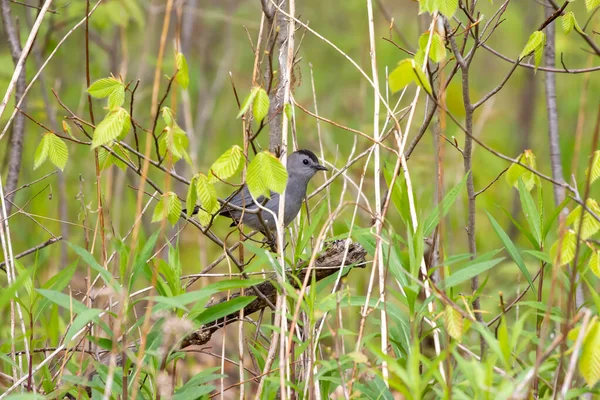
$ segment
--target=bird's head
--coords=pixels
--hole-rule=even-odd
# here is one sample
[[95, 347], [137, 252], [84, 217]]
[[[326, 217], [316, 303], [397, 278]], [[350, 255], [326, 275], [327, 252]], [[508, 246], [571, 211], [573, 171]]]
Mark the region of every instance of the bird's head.
[[319, 171], [327, 171], [328, 168], [320, 164], [315, 154], [309, 150], [301, 149], [289, 155], [287, 161], [287, 169], [289, 177], [304, 178], [307, 182]]

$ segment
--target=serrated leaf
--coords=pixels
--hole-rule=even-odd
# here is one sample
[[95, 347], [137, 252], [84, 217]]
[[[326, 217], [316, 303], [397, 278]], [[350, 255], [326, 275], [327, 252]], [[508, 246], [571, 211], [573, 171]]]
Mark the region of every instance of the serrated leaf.
[[175, 193], [169, 192], [169, 194], [166, 198], [166, 203], [167, 213], [167, 217], [169, 221], [172, 225], [175, 225], [179, 219], [182, 209], [181, 202]]
[[[581, 239], [586, 240], [600, 230], [600, 221], [596, 220], [590, 213], [586, 211], [583, 217], [583, 223], [581, 229]], [[567, 225], [572, 226], [575, 232], [578, 231], [581, 221], [582, 207], [578, 206], [568, 215], [566, 221]], [[586, 204], [587, 208], [597, 215], [600, 215], [600, 207], [594, 199], [587, 199]]]
[[519, 56], [519, 60], [535, 51], [538, 48], [543, 46], [545, 38], [545, 34], [540, 31], [534, 31], [530, 36], [525, 46]]
[[128, 133], [128, 125], [130, 128], [129, 114], [122, 108], [118, 108], [118, 109], [110, 111], [104, 119], [97, 125], [93, 135], [92, 145], [92, 149], [102, 145], [106, 144], [122, 135], [124, 133]]
[[187, 89], [189, 82], [189, 76], [188, 65], [185, 56], [181, 53], [177, 53], [176, 58], [176, 67], [178, 70], [176, 77], [176, 79], [179, 84], [183, 89]]
[[594, 250], [590, 258], [589, 262], [589, 266], [592, 272], [599, 278], [600, 278], [600, 252]]
[[232, 177], [240, 170], [243, 165], [243, 151], [240, 146], [234, 145], [220, 156], [212, 165], [209, 171], [208, 178], [209, 182], [213, 183], [222, 180], [226, 180]]
[[207, 213], [207, 212], [202, 209], [201, 208], [198, 212], [197, 217], [200, 222], [203, 226], [207, 226], [210, 222], [212, 218], [212, 215]]
[[151, 222], [159, 222], [163, 220], [166, 216], [165, 210], [164, 203], [165, 196], [163, 195], [157, 203], [154, 209], [152, 218]]
[[47, 159], [48, 155], [49, 146], [48, 142], [47, 137], [49, 133], [43, 135], [41, 140], [36, 149], [34, 157], [34, 170], [38, 168]]
[[587, 333], [584, 339], [579, 362], [579, 371], [591, 389], [600, 379], [600, 322], [596, 321]]
[[439, 8], [439, 12], [445, 16], [446, 18], [451, 19], [458, 7], [458, 0], [441, 0]]
[[449, 335], [454, 339], [460, 342], [462, 337], [463, 327], [463, 316], [456, 310], [450, 305], [446, 305], [444, 313], [444, 322], [445, 328]]
[[598, 150], [593, 153], [592, 157], [591, 172], [589, 167], [586, 171], [586, 174], [590, 180], [590, 184], [591, 183], [595, 182], [599, 177], [600, 179], [600, 150]]
[[270, 197], [270, 191], [278, 193], [282, 193], [285, 189], [287, 183], [288, 175], [286, 170], [278, 159], [271, 153], [266, 151], [257, 154], [248, 167], [246, 182], [251, 193], [256, 198], [261, 196]]
[[186, 133], [176, 124], [165, 127], [165, 132], [162, 136], [159, 143], [160, 153], [165, 155], [167, 150], [172, 156], [174, 162], [175, 162], [182, 158], [191, 163], [191, 161], [187, 155], [187, 149], [189, 145], [189, 140]]
[[270, 103], [268, 95], [266, 91], [261, 87], [258, 91], [254, 99], [253, 106], [253, 112], [254, 118], [257, 122], [261, 122], [267, 115], [269, 110]]
[[167, 107], [163, 107], [161, 111], [161, 113], [163, 120], [167, 126], [173, 126], [175, 123], [175, 114], [171, 108]]
[[260, 88], [261, 87], [255, 86], [257, 87], [253, 87], [251, 91], [241, 104], [240, 110], [236, 117], [237, 118], [239, 118], [244, 115], [249, 108], [253, 103], [256, 96]]
[[53, 164], [60, 169], [63, 170], [68, 160], [68, 149], [65, 143], [57, 136], [53, 134], [47, 134], [48, 150], [48, 157]]
[[108, 108], [111, 110], [117, 109], [123, 105], [125, 97], [125, 88], [123, 84], [121, 84], [108, 96]]
[[203, 174], [200, 173], [196, 175], [196, 184], [197, 196], [203, 209], [209, 214], [214, 214], [219, 208], [216, 190], [213, 184], [209, 182], [208, 178]]
[[562, 18], [562, 24], [563, 30], [565, 34], [569, 34], [572, 30], [573, 29], [575, 24], [575, 19], [574, 14], [572, 11], [565, 13]]
[[96, 98], [104, 98], [108, 97], [116, 90], [120, 87], [124, 87], [122, 82], [112, 77], [108, 78], [103, 78], [98, 80], [91, 84], [87, 91], [90, 95]]
[[192, 215], [193, 212], [196, 205], [197, 199], [196, 177], [192, 178], [192, 179], [188, 188], [188, 192], [186, 198], [186, 213], [188, 217]]
[[596, 7], [600, 6], [600, 0], [585, 0], [585, 4], [587, 12], [589, 13], [593, 11]]
[[539, 46], [535, 48], [534, 53], [535, 67], [534, 71], [536, 72], [542, 60], [546, 41], [546, 35], [542, 33], [543, 37], [542, 44]]
[[171, 192], [167, 192], [162, 196], [160, 201], [156, 205], [153, 214], [152, 218], [152, 222], [157, 222], [161, 221], [166, 217], [172, 225], [176, 224], [180, 216], [182, 209], [181, 203], [179, 199], [175, 193]]
[[[431, 38], [431, 42], [429, 52], [429, 57], [434, 63], [438, 63], [442, 61], [446, 56], [446, 49], [444, 44], [444, 40], [439, 33], [435, 32]], [[420, 36], [419, 41], [419, 51], [423, 51], [423, 57], [429, 41], [430, 34], [429, 32]], [[424, 62], [424, 60], [419, 61], [415, 55], [415, 61], [422, 65]]]
[[[551, 248], [550, 253], [553, 259], [559, 266], [564, 265], [571, 262], [574, 258], [576, 243], [577, 238], [575, 233], [571, 230], [567, 230], [564, 235], [561, 243], [560, 237]], [[558, 257], [559, 244], [561, 244], [560, 261]]]

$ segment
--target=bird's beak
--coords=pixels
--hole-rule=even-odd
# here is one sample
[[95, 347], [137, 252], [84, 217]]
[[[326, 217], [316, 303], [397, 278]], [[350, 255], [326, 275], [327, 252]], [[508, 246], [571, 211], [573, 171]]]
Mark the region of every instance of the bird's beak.
[[314, 167], [314, 168], [319, 171], [328, 171], [330, 170], [326, 167], [322, 165], [318, 164]]

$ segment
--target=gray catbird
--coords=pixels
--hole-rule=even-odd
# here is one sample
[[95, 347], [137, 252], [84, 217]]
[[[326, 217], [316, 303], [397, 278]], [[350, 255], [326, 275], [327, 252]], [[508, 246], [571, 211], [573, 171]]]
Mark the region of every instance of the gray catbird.
[[[303, 149], [289, 155], [287, 161], [288, 178], [285, 195], [284, 223], [286, 227], [296, 217], [306, 196], [308, 181], [319, 171], [328, 171], [326, 167], [320, 164], [316, 156], [312, 151]], [[253, 200], [245, 184], [241, 189], [235, 192], [224, 201], [220, 214], [233, 219], [231, 226], [237, 225], [242, 217], [244, 224], [255, 230], [265, 233], [265, 226], [270, 232], [275, 230], [276, 224], [272, 214], [263, 210], [256, 212], [260, 209]], [[265, 199], [262, 195], [256, 199], [259, 204], [278, 215], [280, 194], [271, 192], [270, 199]], [[198, 212], [199, 206], [195, 207], [194, 214]]]

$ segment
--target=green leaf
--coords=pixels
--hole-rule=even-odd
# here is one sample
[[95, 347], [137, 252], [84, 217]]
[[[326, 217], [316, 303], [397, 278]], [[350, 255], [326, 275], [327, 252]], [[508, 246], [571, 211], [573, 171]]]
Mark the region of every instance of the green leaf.
[[[173, 162], [175, 162], [182, 158], [188, 160], [187, 149], [189, 145], [189, 140], [186, 133], [175, 123], [174, 124], [165, 128], [165, 132], [161, 137], [159, 149], [161, 154], [166, 154], [167, 150], [173, 157]], [[191, 164], [191, 160], [187, 162]]]
[[240, 310], [249, 304], [256, 299], [256, 296], [239, 296], [228, 301], [221, 303], [215, 305], [210, 307], [205, 311], [200, 314], [196, 319], [197, 323], [204, 325], [223, 317], [236, 312]]
[[255, 98], [258, 92], [261, 88], [257, 86], [255, 86], [244, 100], [241, 105], [240, 110], [236, 117], [237, 118], [239, 118], [244, 115], [249, 108], [251, 104], [253, 104]]
[[585, 0], [585, 4], [587, 12], [589, 13], [593, 11], [596, 7], [600, 6], [600, 0]]
[[[58, 291], [62, 291], [71, 281], [78, 263], [77, 259], [73, 262], [61, 270], [57, 274], [52, 276], [48, 281], [43, 284], [43, 289], [49, 289]], [[34, 321], [37, 321], [39, 317], [43, 314], [50, 302], [47, 298], [41, 298], [36, 304], [37, 307], [34, 313]], [[2, 309], [1, 300], [0, 302], [0, 309]]]
[[47, 134], [46, 138], [48, 145], [48, 157], [53, 164], [60, 169], [63, 170], [68, 160], [68, 150], [66, 145], [62, 139], [57, 136], [53, 134]]
[[402, 89], [410, 83], [415, 82], [429, 93], [431, 93], [431, 87], [427, 78], [421, 70], [421, 65], [417, 63], [414, 59], [404, 59], [399, 62], [397, 67], [390, 73], [388, 80], [391, 91], [394, 93]]
[[[429, 52], [429, 57], [434, 63], [438, 63], [442, 61], [446, 56], [446, 50], [444, 40], [440, 34], [435, 31], [432, 37], [431, 35], [431, 42]], [[419, 37], [419, 50], [423, 50], [423, 57], [429, 41], [430, 35], [429, 31]], [[420, 63], [421, 64], [425, 63], [423, 59]], [[416, 61], [416, 55], [415, 58]]]
[[541, 46], [543, 47], [545, 34], [540, 31], [534, 31], [530, 36], [525, 46], [519, 56], [519, 59], [521, 59], [535, 51], [535, 50]]
[[193, 177], [188, 188], [188, 192], [186, 198], [186, 213], [189, 218], [192, 214], [196, 205], [197, 199], [197, 193], [196, 182], [197, 178]]
[[451, 19], [458, 7], [458, 0], [441, 0], [440, 3], [439, 8], [439, 12], [445, 16], [446, 18]]
[[51, 133], [47, 133], [43, 135], [41, 140], [36, 149], [34, 157], [34, 170], [38, 168], [47, 159], [49, 150], [49, 145], [47, 137]]
[[562, 24], [563, 30], [565, 34], [569, 34], [572, 30], [574, 27], [576, 22], [574, 14], [571, 10], [570, 12], [565, 13], [562, 18]]
[[152, 222], [157, 222], [161, 221], [166, 217], [172, 225], [175, 225], [179, 219], [182, 209], [181, 203], [179, 199], [175, 193], [171, 192], [166, 192], [161, 198], [161, 199], [156, 205], [153, 213]]
[[[585, 211], [583, 216], [583, 220], [581, 228], [581, 239], [586, 240], [592, 236], [600, 230], [600, 222], [592, 216], [589, 212]], [[579, 205], [567, 216], [566, 220], [567, 226], [572, 226], [574, 231], [578, 232], [581, 221], [583, 208]], [[586, 202], [587, 208], [597, 215], [600, 215], [600, 207], [594, 199], [589, 198]]]
[[214, 214], [220, 207], [218, 202], [216, 190], [213, 184], [209, 182], [208, 178], [203, 174], [200, 173], [196, 175], [196, 182], [197, 196], [204, 211], [210, 214]]
[[594, 324], [586, 334], [583, 343], [581, 354], [579, 361], [579, 370], [590, 388], [594, 386], [600, 379], [600, 322], [596, 320]]
[[92, 97], [99, 98], [104, 98], [108, 97], [115, 91], [119, 90], [119, 87], [124, 87], [123, 83], [116, 79], [112, 77], [108, 78], [103, 78], [98, 80], [91, 84], [87, 91]]
[[[430, 215], [425, 221], [423, 233], [425, 237], [429, 237], [433, 232], [441, 219], [447, 214], [454, 203], [465, 186], [469, 173], [467, 173], [459, 183], [451, 190], [446, 194], [442, 200], [442, 202], [438, 204]], [[440, 213], [440, 205], [441, 207], [441, 216]]]
[[[539, 185], [539, 177], [529, 170], [518, 164], [513, 163], [509, 168], [505, 176], [506, 180], [509, 185], [518, 189], [518, 181], [520, 177], [525, 185], [526, 189], [530, 191], [536, 184]], [[518, 161], [536, 171], [536, 159], [534, 153], [530, 150], [526, 150], [519, 156]]]
[[208, 179], [211, 184], [220, 180], [227, 180], [239, 172], [243, 165], [243, 151], [240, 146], [234, 145], [220, 156], [212, 165], [208, 174]]
[[485, 261], [478, 262], [467, 266], [455, 272], [443, 282], [442, 287], [446, 289], [456, 286], [492, 268], [505, 259], [506, 258], [502, 257], [496, 259]]
[[590, 258], [589, 262], [589, 266], [593, 273], [599, 278], [600, 278], [600, 252], [594, 250]]
[[248, 167], [247, 174], [247, 182], [248, 188], [253, 196], [257, 198], [261, 196], [270, 197], [270, 191], [278, 193], [282, 193], [285, 189], [287, 183], [288, 175], [286, 169], [276, 157], [268, 151], [264, 151], [257, 154]]
[[489, 212], [485, 211], [492, 225], [493, 229], [501, 240], [504, 246], [511, 257], [515, 262], [529, 283], [532, 290], [535, 290], [531, 277], [523, 260], [511, 239], [509, 237], [498, 223]]
[[180, 52], [176, 54], [176, 67], [178, 71], [176, 76], [176, 80], [183, 89], [187, 89], [189, 84], [189, 76], [188, 65], [185, 56]]
[[181, 202], [175, 193], [171, 192], [168, 197], [167, 208], [167, 215], [169, 222], [173, 225], [175, 225], [179, 219], [182, 211], [182, 207]]
[[173, 111], [173, 110], [168, 107], [163, 107], [161, 111], [163, 111], [161, 113], [163, 120], [167, 126], [172, 126], [176, 123], [175, 120], [175, 115]]
[[67, 242], [67, 243], [75, 252], [78, 256], [82, 258], [84, 262], [90, 266], [93, 270], [99, 274], [107, 285], [111, 286], [114, 291], [117, 292], [120, 290], [120, 286], [114, 279], [110, 272], [97, 262], [94, 256], [86, 250], [74, 244]]
[[[550, 253], [553, 259], [559, 265], [564, 265], [571, 262], [574, 258], [577, 240], [576, 235], [572, 230], [567, 230], [564, 235], [562, 239], [562, 244], [560, 238], [555, 242], [551, 248]], [[558, 257], [559, 244], [561, 244], [560, 259]]]
[[109, 95], [108, 100], [108, 109], [113, 110], [117, 109], [123, 105], [125, 97], [125, 87], [122, 83]]
[[291, 104], [287, 103], [284, 106], [284, 112], [289, 122], [290, 121], [291, 121], [293, 116]]
[[258, 122], [262, 121], [267, 115], [269, 110], [270, 103], [268, 95], [266, 91], [261, 87], [258, 91], [254, 99], [253, 106], [253, 111], [254, 119]]
[[[99, 166], [101, 170], [106, 169], [113, 165], [115, 165], [120, 169], [124, 171], [126, 170], [127, 166], [124, 162], [109, 151], [103, 147], [101, 147], [98, 152]], [[117, 142], [113, 142], [106, 145], [105, 146], [109, 148], [125, 160], [131, 161], [129, 153], [126, 149]]]
[[524, 213], [534, 237], [536, 240], [538, 245], [541, 246], [542, 242], [541, 229], [541, 218], [534, 201], [529, 191], [525, 186], [523, 180], [519, 178], [518, 182], [518, 186], [520, 198], [522, 206]]
[[389, 83], [390, 89], [393, 93], [397, 92], [401, 90], [409, 84], [414, 82], [415, 77], [412, 68], [413, 59], [404, 59], [399, 62], [397, 66], [389, 75]]
[[92, 145], [92, 149], [102, 145], [106, 144], [122, 135], [126, 135], [130, 127], [130, 121], [128, 112], [122, 108], [118, 108], [118, 109], [110, 111], [104, 119], [97, 125], [93, 135]]
[[592, 155], [591, 172], [589, 167], [586, 171], [586, 174], [589, 178], [591, 183], [595, 182], [599, 177], [600, 179], [600, 150], [596, 150]]
[[99, 309], [92, 308], [86, 310], [78, 315], [74, 320], [66, 334], [65, 339], [65, 343], [67, 343], [73, 338], [76, 333], [91, 321], [97, 321], [98, 317], [103, 311]]
[[78, 314], [85, 312], [88, 308], [83, 304], [77, 300], [61, 292], [53, 290], [41, 289], [36, 289], [36, 291], [49, 300], [54, 303], [68, 310], [72, 310], [74, 312]]
[[461, 314], [450, 305], [446, 305], [444, 312], [444, 325], [446, 330], [451, 337], [460, 342], [462, 337], [463, 327], [463, 318]]
[[541, 31], [536, 31], [532, 33], [519, 57], [521, 59], [527, 56], [533, 52], [535, 60], [535, 66], [536, 70], [540, 63], [543, 55], [543, 50], [545, 45], [546, 39], [546, 35]]

